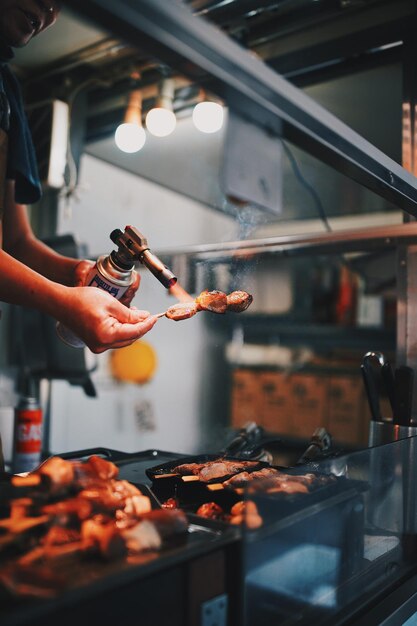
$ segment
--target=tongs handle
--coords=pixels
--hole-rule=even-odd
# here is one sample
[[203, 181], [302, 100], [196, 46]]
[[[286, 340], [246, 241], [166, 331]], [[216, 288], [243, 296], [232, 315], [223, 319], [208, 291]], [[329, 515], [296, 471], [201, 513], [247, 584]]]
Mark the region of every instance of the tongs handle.
[[302, 455], [297, 461], [296, 465], [301, 465], [306, 464], [312, 461], [331, 448], [332, 442], [331, 436], [325, 428], [319, 426], [314, 432], [310, 440], [308, 447]]
[[230, 456], [234, 456], [248, 448], [252, 448], [258, 444], [263, 435], [263, 428], [259, 426], [254, 422], [250, 422], [240, 430], [233, 440], [223, 449], [223, 454]]

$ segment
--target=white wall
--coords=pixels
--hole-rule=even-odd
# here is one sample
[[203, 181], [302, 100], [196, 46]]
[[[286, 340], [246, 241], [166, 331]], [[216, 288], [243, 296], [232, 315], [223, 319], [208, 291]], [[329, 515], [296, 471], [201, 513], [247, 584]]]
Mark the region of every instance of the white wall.
[[[82, 391], [63, 382], [54, 382], [52, 394], [51, 447], [56, 452], [92, 447], [100, 445], [127, 451], [134, 451], [155, 447], [162, 449], [191, 452], [195, 448], [200, 428], [200, 407], [204, 384], [201, 364], [208, 338], [202, 319], [198, 316], [183, 323], [175, 323], [163, 318], [145, 338], [157, 352], [158, 368], [153, 380], [145, 386], [115, 384], [109, 373], [107, 353], [98, 357], [99, 368], [92, 376], [98, 392], [98, 399], [88, 399]], [[60, 211], [59, 234], [73, 232], [81, 242], [87, 243], [92, 256], [110, 251], [113, 245], [109, 239], [110, 232], [115, 228], [123, 228], [127, 224], [134, 225], [147, 235], [151, 249], [231, 240], [237, 236], [233, 220], [190, 200], [87, 155], [83, 157], [78, 198], [67, 207], [63, 204]], [[142, 273], [141, 288], [134, 302], [135, 306], [155, 313], [163, 310], [173, 302], [159, 282], [145, 269]], [[135, 412], [144, 407], [144, 401], [148, 403], [155, 422], [155, 430], [145, 432], [139, 427]]]

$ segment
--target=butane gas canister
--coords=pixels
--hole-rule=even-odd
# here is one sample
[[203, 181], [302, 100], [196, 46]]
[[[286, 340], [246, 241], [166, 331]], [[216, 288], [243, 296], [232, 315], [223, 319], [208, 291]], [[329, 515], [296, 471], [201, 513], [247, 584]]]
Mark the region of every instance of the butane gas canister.
[[12, 469], [14, 473], [29, 472], [39, 465], [41, 461], [42, 437], [42, 410], [37, 399], [33, 397], [23, 396], [15, 409], [14, 435], [13, 450]]
[[[123, 295], [131, 284], [133, 280], [133, 273], [134, 265], [133, 260], [130, 265], [122, 265], [117, 257], [115, 251], [107, 255], [100, 256], [95, 265], [87, 276], [86, 286], [90, 286], [100, 288], [119, 300]], [[56, 326], [57, 332], [59, 336], [64, 342], [72, 347], [80, 348], [85, 347], [85, 343], [59, 321]]]

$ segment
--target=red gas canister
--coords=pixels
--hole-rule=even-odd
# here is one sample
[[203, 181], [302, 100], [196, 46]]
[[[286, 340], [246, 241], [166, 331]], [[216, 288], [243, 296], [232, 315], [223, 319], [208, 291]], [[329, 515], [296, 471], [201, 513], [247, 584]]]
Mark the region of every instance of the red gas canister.
[[13, 473], [30, 472], [41, 463], [42, 434], [42, 410], [37, 399], [33, 397], [22, 397], [15, 411], [14, 438], [12, 467]]

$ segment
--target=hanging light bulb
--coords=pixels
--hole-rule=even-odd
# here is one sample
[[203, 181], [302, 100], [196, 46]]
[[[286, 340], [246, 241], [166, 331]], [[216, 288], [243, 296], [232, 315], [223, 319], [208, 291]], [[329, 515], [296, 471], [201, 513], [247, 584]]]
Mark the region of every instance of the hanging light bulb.
[[195, 127], [200, 131], [209, 134], [218, 132], [223, 127], [224, 113], [223, 106], [216, 102], [210, 101], [205, 101], [197, 103], [193, 110], [192, 117]]
[[155, 107], [148, 112], [146, 118], [146, 127], [151, 134], [157, 137], [165, 137], [169, 135], [175, 130], [176, 124], [176, 117], [173, 108], [173, 102], [175, 90], [175, 84], [173, 79], [163, 79], [159, 86], [159, 93], [156, 102]]
[[140, 90], [135, 90], [130, 93], [128, 106], [125, 115], [124, 122], [117, 127], [115, 134], [115, 143], [120, 150], [127, 153], [135, 153], [142, 149], [146, 140], [146, 134], [142, 124], [142, 95]]

